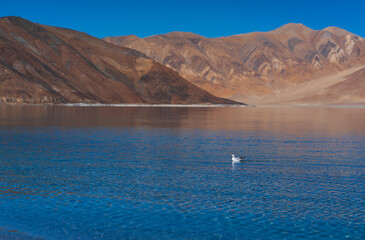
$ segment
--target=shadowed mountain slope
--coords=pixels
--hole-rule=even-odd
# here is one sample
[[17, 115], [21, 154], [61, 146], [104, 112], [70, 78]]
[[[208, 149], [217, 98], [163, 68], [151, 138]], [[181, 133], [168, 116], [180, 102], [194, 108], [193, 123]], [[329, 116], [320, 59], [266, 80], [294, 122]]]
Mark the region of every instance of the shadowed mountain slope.
[[232, 101], [216, 97], [187, 81], [174, 71], [154, 61], [138, 51], [123, 47], [116, 46], [83, 33], [71, 30], [35, 24], [19, 17], [2, 17], [0, 21], [0, 102], [39, 103], [76, 103], [80, 102], [89, 103], [169, 103], [182, 104], [211, 103], [226, 104], [235, 103]]
[[[312, 30], [301, 24], [288, 24], [270, 32], [258, 32], [218, 38], [207, 38], [190, 33], [175, 32], [143, 38], [139, 38], [135, 36], [115, 37], [108, 37], [103, 40], [119, 45], [132, 48], [142, 52], [153, 59], [177, 71], [185, 78], [218, 96], [245, 101], [252, 104], [258, 103], [260, 99], [279, 94], [283, 90], [316, 79], [336, 74], [355, 67], [365, 65], [365, 42], [363, 38], [339, 28], [329, 27], [319, 31]], [[337, 102], [342, 98], [341, 93], [336, 98], [324, 99], [325, 95], [319, 101], [310, 101], [310, 103]], [[353, 101], [359, 101], [358, 94], [354, 92]]]

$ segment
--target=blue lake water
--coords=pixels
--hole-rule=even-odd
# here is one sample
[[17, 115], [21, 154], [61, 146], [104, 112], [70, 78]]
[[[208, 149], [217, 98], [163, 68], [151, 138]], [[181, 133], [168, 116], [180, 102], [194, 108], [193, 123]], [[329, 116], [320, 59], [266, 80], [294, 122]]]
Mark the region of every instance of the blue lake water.
[[[0, 106], [0, 239], [365, 239], [365, 109], [313, 108], [139, 108], [32, 106]], [[248, 160], [237, 164], [231, 164], [231, 154], [246, 155]]]

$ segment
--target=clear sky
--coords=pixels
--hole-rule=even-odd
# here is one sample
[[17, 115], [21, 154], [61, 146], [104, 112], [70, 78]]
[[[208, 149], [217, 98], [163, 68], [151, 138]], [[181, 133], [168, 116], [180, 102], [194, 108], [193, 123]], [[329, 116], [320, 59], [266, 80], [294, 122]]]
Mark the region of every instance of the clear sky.
[[225, 36], [256, 31], [268, 31], [290, 22], [301, 23], [316, 30], [331, 26], [338, 26], [365, 38], [365, 1], [341, 0], [308, 0], [276, 1], [260, 0], [242, 1], [224, 0], [220, 1], [192, 0], [179, 1], [169, 0], [146, 0], [112, 1], [108, 0], [100, 1], [91, 0], [87, 1], [68, 0], [58, 1], [16, 0], [18, 1], [5, 0], [0, 3], [0, 16], [19, 16], [38, 23], [72, 29], [88, 33], [96, 37], [119, 36], [132, 34], [142, 37], [176, 31], [193, 32], [208, 37], [214, 37]]

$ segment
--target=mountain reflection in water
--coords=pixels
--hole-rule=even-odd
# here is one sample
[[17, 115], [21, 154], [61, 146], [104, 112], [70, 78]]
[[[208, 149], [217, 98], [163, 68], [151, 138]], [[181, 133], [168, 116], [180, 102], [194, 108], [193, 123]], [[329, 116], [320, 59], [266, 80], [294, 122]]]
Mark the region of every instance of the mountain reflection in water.
[[296, 107], [282, 107], [232, 108], [228, 107], [216, 108], [193, 108], [165, 107], [161, 108], [155, 107], [92, 107], [48, 106], [15, 106], [0, 106], [0, 127], [23, 126], [49, 126], [72, 127], [138, 127], [171, 128], [240, 131], [265, 131], [294, 134], [310, 133], [333, 134], [365, 134], [365, 108]]

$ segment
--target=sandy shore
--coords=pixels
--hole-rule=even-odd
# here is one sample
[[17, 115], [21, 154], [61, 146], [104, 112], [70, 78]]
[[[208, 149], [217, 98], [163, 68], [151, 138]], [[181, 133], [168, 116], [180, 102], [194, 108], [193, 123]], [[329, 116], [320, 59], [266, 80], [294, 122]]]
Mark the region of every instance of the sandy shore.
[[361, 103], [362, 104], [267, 104], [257, 105], [254, 107], [271, 108], [365, 108], [365, 104]]

